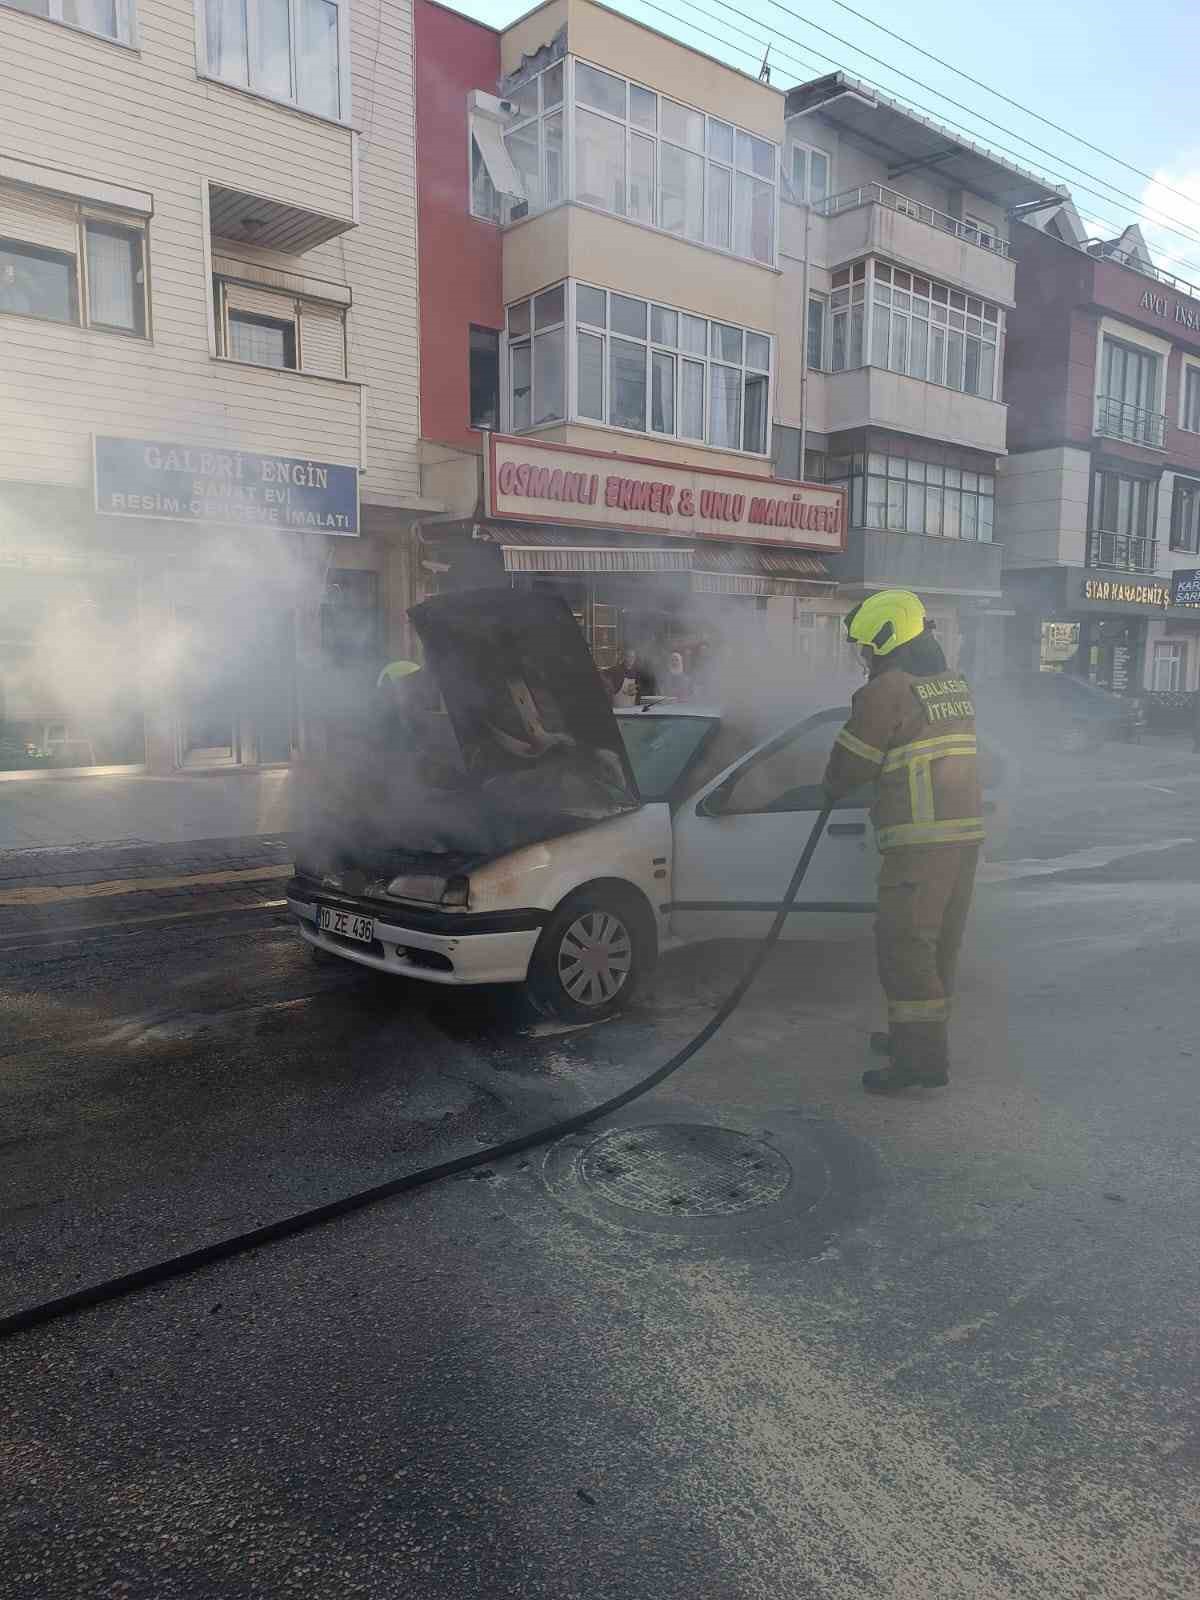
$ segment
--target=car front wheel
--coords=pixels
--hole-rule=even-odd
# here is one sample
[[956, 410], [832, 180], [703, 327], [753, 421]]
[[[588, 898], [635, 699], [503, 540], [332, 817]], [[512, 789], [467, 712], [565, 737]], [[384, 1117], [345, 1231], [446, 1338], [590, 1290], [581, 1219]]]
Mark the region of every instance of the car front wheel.
[[542, 931], [530, 965], [529, 990], [537, 1009], [566, 1021], [583, 1022], [599, 1020], [612, 1014], [631, 1000], [653, 961], [653, 934], [646, 929], [647, 915], [640, 914], [632, 898], [612, 891], [596, 890], [573, 895], [558, 907]]

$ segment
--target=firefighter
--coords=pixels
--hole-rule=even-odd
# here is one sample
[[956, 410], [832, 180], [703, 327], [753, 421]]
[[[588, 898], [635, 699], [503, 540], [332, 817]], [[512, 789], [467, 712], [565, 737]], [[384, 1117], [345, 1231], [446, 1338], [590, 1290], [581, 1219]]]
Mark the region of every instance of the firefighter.
[[872, 1048], [891, 1057], [888, 1066], [863, 1073], [863, 1086], [871, 1093], [890, 1094], [914, 1085], [944, 1086], [949, 1076], [947, 1029], [957, 958], [972, 894], [983, 831], [973, 700], [968, 684], [948, 667], [917, 595], [900, 589], [870, 595], [844, 619], [849, 639], [860, 647], [869, 682], [854, 694], [850, 718], [836, 738], [824, 776], [826, 795], [833, 802], [869, 781], [876, 787], [872, 813], [881, 860], [876, 937], [879, 976], [888, 1001], [889, 1033], [872, 1036]]

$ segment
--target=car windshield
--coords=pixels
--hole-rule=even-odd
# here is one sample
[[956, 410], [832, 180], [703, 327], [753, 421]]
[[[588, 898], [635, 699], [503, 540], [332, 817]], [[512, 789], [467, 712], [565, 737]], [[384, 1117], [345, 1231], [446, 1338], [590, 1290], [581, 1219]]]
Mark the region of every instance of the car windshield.
[[693, 716], [632, 715], [618, 717], [617, 721], [643, 801], [668, 801], [675, 785], [718, 719]]

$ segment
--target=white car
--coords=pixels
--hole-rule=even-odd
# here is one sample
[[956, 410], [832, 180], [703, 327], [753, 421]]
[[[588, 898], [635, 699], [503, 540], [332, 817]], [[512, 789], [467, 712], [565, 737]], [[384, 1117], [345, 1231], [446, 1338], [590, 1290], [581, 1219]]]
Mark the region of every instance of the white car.
[[[577, 803], [565, 818], [558, 794], [543, 818], [534, 816], [527, 843], [508, 827], [473, 851], [461, 835], [476, 822], [442, 813], [407, 830], [398, 801], [394, 846], [301, 845], [287, 899], [304, 938], [320, 951], [401, 976], [442, 984], [525, 983], [539, 1008], [571, 1021], [599, 1019], [626, 1003], [652, 970], [660, 950], [687, 942], [765, 935], [822, 802], [819, 781], [845, 706], [806, 715], [753, 748], [715, 709], [671, 703], [613, 713], [577, 626], [560, 601], [505, 591], [514, 601], [561, 607], [564, 622], [552, 671], [539, 676], [529, 663], [481, 675], [491, 697], [507, 686], [520, 712], [506, 733], [492, 718], [485, 726], [509, 746], [533, 729], [533, 744], [558, 740], [601, 766], [602, 804]], [[878, 863], [864, 791], [838, 804], [814, 857], [783, 936], [790, 939], [838, 939], [870, 933]], [[444, 655], [437, 676], [470, 770], [479, 772], [478, 716], [447, 679]], [[464, 604], [468, 596], [446, 596], [413, 610], [430, 660], [439, 658], [437, 632], [420, 626], [427, 607]], [[518, 783], [520, 823], [525, 824], [536, 771], [494, 777], [489, 781]], [[575, 640], [584, 658], [572, 684], [562, 662]], [[589, 681], [590, 737], [577, 706]], [[528, 626], [515, 635], [528, 651]], [[550, 699], [550, 721], [538, 723]]]

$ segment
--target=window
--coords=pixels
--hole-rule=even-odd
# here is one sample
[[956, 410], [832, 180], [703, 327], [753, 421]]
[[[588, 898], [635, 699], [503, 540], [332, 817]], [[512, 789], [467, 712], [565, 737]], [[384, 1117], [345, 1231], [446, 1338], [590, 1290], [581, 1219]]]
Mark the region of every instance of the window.
[[132, 41], [132, 7], [128, 0], [0, 0], [0, 4], [54, 21], [61, 22], [88, 32], [123, 43]]
[[[804, 727], [768, 748], [743, 768], [723, 795], [722, 814], [741, 814], [816, 809], [821, 805], [820, 787], [839, 719], [823, 719]], [[843, 806], [864, 804], [862, 794], [852, 794], [838, 803]]]
[[824, 296], [810, 294], [807, 312], [807, 365], [812, 370], [824, 370], [824, 337], [826, 306]]
[[996, 231], [993, 225], [977, 217], [964, 213], [963, 220], [963, 226], [968, 239], [986, 249], [994, 249], [996, 241]]
[[790, 177], [792, 198], [799, 204], [815, 204], [827, 198], [831, 191], [830, 176], [831, 172], [830, 159], [826, 152], [797, 143], [791, 146], [791, 164]]
[[994, 475], [875, 451], [847, 456], [829, 456], [826, 461], [826, 481], [848, 487], [851, 525], [991, 543], [994, 524]]
[[833, 291], [830, 298], [831, 342], [830, 362], [831, 370], [838, 371], [861, 367], [865, 361], [866, 262], [861, 262], [833, 273]]
[[[767, 336], [729, 324], [714, 322], [666, 306], [582, 284], [574, 285], [575, 394], [573, 416], [633, 431], [691, 440], [761, 455], [766, 453], [770, 404], [771, 341]], [[510, 365], [524, 345], [529, 301], [509, 308]], [[514, 380], [511, 395], [513, 429], [532, 426]], [[547, 293], [562, 295], [562, 288]]]
[[1098, 433], [1153, 447], [1162, 447], [1165, 421], [1159, 410], [1159, 380], [1160, 360], [1157, 354], [1105, 335], [1103, 342], [1096, 428]]
[[[43, 207], [35, 201], [25, 207], [29, 229], [70, 248], [53, 248], [19, 239], [0, 238], [0, 313], [24, 315], [144, 337], [147, 331], [145, 236], [143, 227], [105, 221], [69, 202], [52, 200]], [[20, 213], [14, 209], [13, 220], [20, 221]]]
[[346, 376], [345, 313], [342, 305], [302, 297], [280, 289], [218, 276], [214, 281], [214, 308], [217, 337], [217, 353], [221, 358], [282, 370], [293, 370], [319, 376], [342, 378]]
[[520, 431], [565, 418], [565, 391], [566, 285], [559, 285], [532, 298], [509, 306], [507, 316], [509, 363], [509, 402], [512, 429]]
[[1160, 641], [1155, 643], [1152, 670], [1152, 689], [1157, 692], [1182, 692], [1186, 679], [1186, 644], [1174, 641]]
[[897, 267], [876, 261], [872, 265], [870, 364], [989, 399], [995, 398], [999, 364], [1000, 315], [998, 308]]
[[472, 428], [496, 431], [499, 427], [499, 359], [500, 331], [471, 325], [469, 340], [470, 422]]
[[86, 259], [85, 264], [90, 325], [145, 336], [145, 309], [144, 238], [141, 231], [88, 220], [84, 229]]
[[1193, 554], [1200, 553], [1200, 482], [1175, 477], [1172, 498], [1170, 530], [1170, 549]]
[[344, 0], [204, 0], [204, 26], [202, 32], [205, 71], [209, 75], [329, 118], [344, 119], [349, 116], [349, 42]]
[[1157, 546], [1153, 536], [1156, 496], [1153, 480], [1100, 471], [1093, 475], [1091, 521], [1087, 557], [1088, 566], [1147, 572], [1155, 571]]
[[34, 316], [67, 323], [79, 321], [76, 284], [76, 263], [75, 256], [0, 238], [0, 312]]
[[283, 369], [293, 369], [297, 366], [296, 353], [295, 323], [263, 317], [240, 311], [231, 311], [228, 316], [228, 356], [235, 360]]
[[1200, 432], [1200, 367], [1185, 363], [1183, 373], [1181, 418], [1180, 427], [1188, 431]]
[[581, 202], [773, 266], [775, 255], [776, 146], [739, 128], [583, 62], [575, 62], [575, 150], [574, 198]]

